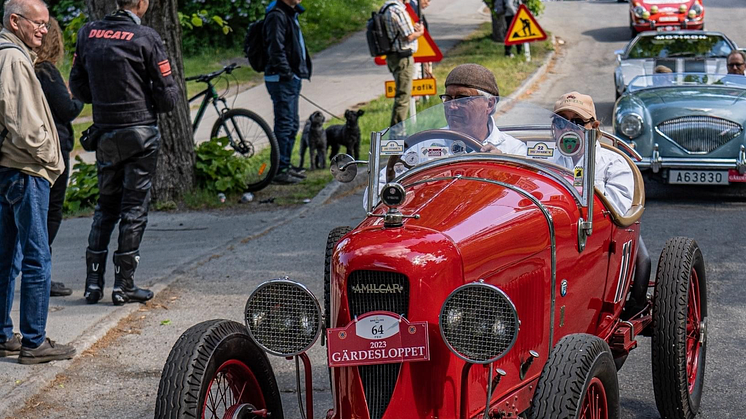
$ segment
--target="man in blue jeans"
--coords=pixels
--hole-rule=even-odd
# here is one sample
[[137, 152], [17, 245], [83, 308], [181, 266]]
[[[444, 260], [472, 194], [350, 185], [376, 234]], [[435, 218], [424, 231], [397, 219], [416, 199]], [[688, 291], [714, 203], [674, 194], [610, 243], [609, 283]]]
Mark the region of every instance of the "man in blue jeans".
[[[46, 337], [46, 325], [48, 312], [51, 274], [51, 256], [49, 247], [47, 225], [50, 187], [65, 169], [58, 137], [51, 112], [32, 64], [36, 57], [32, 49], [38, 48], [49, 26], [49, 14], [45, 4], [40, 0], [11, 0], [5, 3], [0, 45], [4, 47], [0, 52], [0, 142], [0, 357], [19, 355], [18, 363], [31, 364], [72, 358], [76, 352], [72, 346], [58, 344]], [[15, 280], [19, 273], [18, 259], [22, 261], [20, 265], [21, 280], [20, 335], [14, 333], [10, 314], [14, 298]]]
[[291, 155], [300, 124], [298, 108], [302, 79], [310, 79], [312, 68], [311, 60], [300, 27], [298, 17], [305, 9], [300, 5], [301, 0], [278, 0], [268, 6], [263, 35], [267, 49], [268, 63], [265, 69], [265, 84], [273, 102], [274, 118], [274, 134], [278, 141], [280, 158], [278, 172], [272, 182], [279, 184], [293, 184], [301, 182], [306, 176], [291, 167]]

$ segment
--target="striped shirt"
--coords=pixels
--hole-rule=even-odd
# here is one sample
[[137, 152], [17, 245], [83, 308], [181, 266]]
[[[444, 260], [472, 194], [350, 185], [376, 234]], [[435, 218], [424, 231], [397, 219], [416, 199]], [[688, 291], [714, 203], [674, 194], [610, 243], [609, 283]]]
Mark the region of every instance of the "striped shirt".
[[384, 16], [385, 24], [389, 39], [394, 40], [394, 44], [398, 50], [410, 50], [414, 53], [418, 48], [418, 42], [416, 39], [411, 42], [407, 42], [406, 38], [415, 32], [411, 19], [404, 5], [400, 0], [387, 0], [383, 7], [394, 4], [386, 10]]

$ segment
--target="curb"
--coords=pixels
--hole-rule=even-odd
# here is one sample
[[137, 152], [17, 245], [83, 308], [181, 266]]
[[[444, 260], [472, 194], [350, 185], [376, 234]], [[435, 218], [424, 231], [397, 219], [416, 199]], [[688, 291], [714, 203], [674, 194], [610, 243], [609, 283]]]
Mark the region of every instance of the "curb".
[[[47, 364], [30, 379], [16, 387], [4, 396], [2, 405], [0, 405], [0, 418], [10, 414], [11, 409], [17, 410], [66, 370], [89, 349], [115, 327], [120, 321], [138, 310], [141, 306], [137, 304], [128, 304], [114, 310], [100, 321], [93, 325], [71, 342], [77, 351], [75, 358], [67, 361], [57, 361]], [[158, 282], [150, 287], [155, 297], [182, 277], [183, 273], [192, 267], [205, 262], [215, 254], [226, 250], [232, 245], [258, 238], [315, 208], [322, 206], [336, 199], [353, 193], [367, 184], [368, 176], [367, 170], [360, 170], [351, 183], [343, 183], [333, 180], [329, 183], [307, 204], [284, 220], [268, 226], [261, 231], [247, 237], [234, 239], [216, 246], [202, 256], [197, 257], [166, 275], [152, 279], [149, 283]], [[498, 111], [505, 110], [534, 85], [545, 74], [556, 53], [554, 49], [547, 56], [543, 65], [536, 70], [513, 92], [498, 103]], [[551, 40], [555, 46], [555, 39], [553, 34]]]

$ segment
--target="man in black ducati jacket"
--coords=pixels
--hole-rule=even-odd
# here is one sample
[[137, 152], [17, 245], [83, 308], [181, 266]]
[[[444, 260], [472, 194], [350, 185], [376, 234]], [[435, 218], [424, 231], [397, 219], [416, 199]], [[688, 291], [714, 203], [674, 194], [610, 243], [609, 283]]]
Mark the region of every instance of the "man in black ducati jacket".
[[152, 292], [135, 286], [133, 277], [139, 261], [139, 246], [146, 226], [152, 176], [155, 171], [161, 136], [157, 126], [157, 113], [171, 112], [178, 98], [178, 89], [171, 73], [171, 68], [160, 36], [151, 28], [139, 25], [149, 5], [149, 0], [116, 0], [119, 10], [99, 21], [88, 23], [79, 31], [75, 57], [70, 76], [70, 86], [73, 94], [84, 102], [93, 104], [93, 118], [98, 140], [96, 155], [100, 193], [86, 251], [86, 263], [87, 271], [85, 297], [89, 304], [97, 303], [103, 296], [104, 275], [110, 237], [116, 223], [120, 221], [118, 250], [114, 253], [115, 277], [112, 299], [115, 305], [131, 302], [144, 302], [154, 297]]
[[269, 7], [265, 19], [263, 34], [267, 49], [268, 61], [265, 71], [265, 84], [273, 102], [274, 118], [274, 134], [278, 141], [280, 158], [278, 172], [272, 182], [280, 184], [291, 184], [300, 182], [306, 176], [291, 168], [291, 156], [295, 140], [299, 127], [299, 99], [301, 88], [301, 79], [310, 79], [312, 66], [297, 16], [305, 10], [300, 5], [301, 0], [277, 0], [275, 5]]

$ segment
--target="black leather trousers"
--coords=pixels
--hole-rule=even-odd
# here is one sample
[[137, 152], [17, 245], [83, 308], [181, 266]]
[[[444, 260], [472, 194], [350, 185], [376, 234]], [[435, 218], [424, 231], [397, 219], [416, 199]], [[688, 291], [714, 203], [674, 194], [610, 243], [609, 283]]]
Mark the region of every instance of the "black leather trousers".
[[155, 172], [158, 152], [160, 144], [160, 132], [156, 126], [136, 126], [104, 131], [99, 138], [96, 154], [98, 174], [99, 196], [89, 237], [89, 249], [95, 251], [106, 251], [114, 228], [119, 221], [118, 254], [138, 250], [146, 226], [150, 197], [151, 181]]

